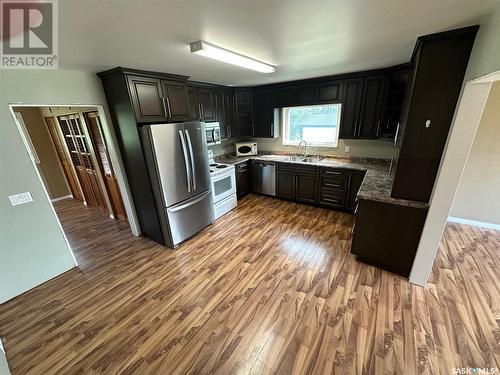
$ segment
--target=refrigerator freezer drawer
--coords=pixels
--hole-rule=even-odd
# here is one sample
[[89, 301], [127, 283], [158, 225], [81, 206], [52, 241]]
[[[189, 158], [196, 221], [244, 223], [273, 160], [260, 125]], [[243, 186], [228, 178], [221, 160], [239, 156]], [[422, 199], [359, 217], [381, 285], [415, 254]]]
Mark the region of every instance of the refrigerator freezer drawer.
[[177, 245], [181, 242], [192, 236], [214, 221], [214, 215], [212, 194], [210, 190], [207, 191], [177, 205], [167, 208], [166, 211], [168, 218], [173, 246]]

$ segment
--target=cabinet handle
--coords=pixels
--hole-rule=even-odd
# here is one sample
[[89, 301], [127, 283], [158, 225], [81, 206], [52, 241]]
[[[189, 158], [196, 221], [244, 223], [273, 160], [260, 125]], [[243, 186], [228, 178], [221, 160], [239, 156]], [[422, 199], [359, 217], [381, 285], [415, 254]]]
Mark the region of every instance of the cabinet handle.
[[394, 147], [398, 147], [397, 146], [398, 137], [400, 128], [400, 124], [398, 121], [397, 126], [397, 127], [394, 139]]
[[205, 120], [204, 111], [203, 105], [204, 104], [200, 103], [200, 107], [202, 116], [202, 119]]
[[379, 118], [377, 125], [376, 135], [378, 138], [380, 129], [380, 124], [381, 120]]
[[201, 121], [202, 120], [201, 105], [198, 103], [197, 107], [198, 117]]
[[324, 183], [323, 186], [330, 186], [338, 188], [342, 186], [337, 184]]
[[338, 172], [325, 170], [323, 173], [326, 174], [338, 175], [342, 175], [343, 174], [342, 172]]
[[167, 109], [166, 104], [165, 97], [162, 97], [162, 102], [165, 115], [165, 117], [170, 117]]
[[167, 97], [165, 98], [166, 100], [168, 112], [168, 117], [172, 117], [172, 114], [170, 105], [169, 98]]

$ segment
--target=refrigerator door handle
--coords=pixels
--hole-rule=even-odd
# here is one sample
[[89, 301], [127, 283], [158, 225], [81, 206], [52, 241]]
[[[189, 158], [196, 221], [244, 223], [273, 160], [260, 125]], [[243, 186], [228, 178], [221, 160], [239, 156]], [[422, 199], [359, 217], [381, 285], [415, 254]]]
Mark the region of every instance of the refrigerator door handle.
[[192, 176], [192, 183], [193, 191], [195, 191], [197, 187], [196, 186], [196, 171], [195, 166], [194, 157], [191, 139], [189, 133], [189, 132], [186, 128], [185, 132], [187, 141], [189, 148]]
[[168, 212], [171, 213], [179, 211], [191, 206], [199, 202], [204, 199], [210, 194], [211, 194], [211, 191], [209, 190], [196, 198], [189, 201], [184, 204], [177, 206], [172, 207], [167, 209]]
[[183, 134], [181, 130], [178, 131], [180, 137], [183, 153], [185, 166], [187, 181], [187, 186], [188, 192], [191, 192], [191, 170], [188, 161], [188, 157], [187, 153], [186, 144]]

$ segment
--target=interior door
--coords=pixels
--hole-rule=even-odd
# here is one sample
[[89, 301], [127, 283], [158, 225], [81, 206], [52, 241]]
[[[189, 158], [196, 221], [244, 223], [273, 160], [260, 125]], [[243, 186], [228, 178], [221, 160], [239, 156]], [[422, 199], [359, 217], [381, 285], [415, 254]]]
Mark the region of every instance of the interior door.
[[191, 122], [187, 123], [184, 123], [184, 130], [189, 151], [191, 164], [193, 172], [193, 191], [195, 195], [205, 191], [209, 189], [211, 185], [210, 175], [208, 163], [208, 154], [206, 144], [206, 137], [203, 123], [197, 122]]
[[97, 111], [84, 113], [84, 116], [93, 146], [94, 150], [97, 151], [97, 159], [101, 173], [104, 179], [108, 196], [110, 200], [114, 216], [122, 220], [127, 221], [127, 216], [119, 186], [108, 151], [108, 148], [102, 130], [102, 125], [101, 120]]
[[98, 207], [102, 212], [108, 212], [107, 206], [97, 176], [97, 171], [91, 157], [88, 141], [81, 125], [79, 117], [76, 115], [59, 116], [58, 118], [64, 138], [71, 156], [72, 162], [76, 169], [86, 202], [90, 206]]
[[189, 150], [185, 140], [184, 127], [182, 123], [176, 124], [165, 124], [151, 125], [146, 127], [141, 131], [148, 132], [148, 130], [156, 169], [161, 186], [161, 190], [164, 202], [164, 206], [169, 207], [192, 197], [191, 181], [191, 166], [189, 158]]
[[46, 117], [45, 120], [52, 140], [54, 145], [64, 173], [69, 186], [71, 192], [74, 199], [82, 201], [83, 198], [79, 183], [71, 162], [66, 154], [63, 142], [61, 138], [57, 127], [57, 123], [54, 117]]

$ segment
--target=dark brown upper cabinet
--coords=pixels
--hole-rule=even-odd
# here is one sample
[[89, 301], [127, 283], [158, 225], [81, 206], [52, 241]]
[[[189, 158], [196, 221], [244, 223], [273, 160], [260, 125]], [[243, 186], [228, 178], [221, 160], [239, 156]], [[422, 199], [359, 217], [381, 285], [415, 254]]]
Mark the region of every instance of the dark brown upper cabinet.
[[254, 134], [255, 137], [270, 138], [278, 137], [279, 129], [278, 130], [279, 119], [275, 116], [274, 101], [274, 91], [271, 89], [255, 89], [253, 92], [253, 112]]
[[341, 102], [343, 97], [342, 98], [343, 90], [343, 81], [333, 81], [331, 82], [323, 83], [318, 85], [317, 90], [317, 101], [320, 103], [330, 103]]
[[198, 99], [200, 107], [201, 120], [207, 122], [212, 122], [217, 121], [216, 104], [216, 98], [215, 100], [216, 92], [214, 89], [206, 88], [198, 88]]
[[249, 137], [253, 136], [254, 132], [253, 109], [253, 94], [251, 89], [246, 89], [242, 90], [235, 91], [236, 112], [237, 124], [238, 129], [238, 133], [240, 137]]
[[172, 81], [161, 80], [163, 98], [162, 96], [162, 100], [165, 108], [166, 116], [169, 121], [186, 121], [190, 119], [187, 94], [187, 88], [185, 84]]
[[140, 76], [127, 76], [132, 104], [134, 109], [136, 120], [140, 123], [155, 122], [166, 121], [167, 118], [162, 93], [161, 80], [159, 79]]
[[298, 86], [294, 88], [294, 102], [296, 106], [304, 105], [308, 105], [317, 103], [316, 95], [317, 91], [316, 92], [317, 87], [314, 85], [304, 85], [302, 86]]
[[190, 119], [189, 113], [186, 86], [184, 83], [140, 76], [128, 76], [129, 88], [137, 122], [141, 123], [185, 121]]
[[362, 97], [363, 78], [347, 79], [344, 84], [344, 94], [341, 112], [341, 124], [339, 138], [356, 138], [357, 136], [360, 110]]
[[361, 78], [349, 79], [345, 81], [344, 90], [344, 97], [342, 109], [340, 134], [340, 138], [355, 139], [377, 139], [382, 121], [382, 109], [384, 101], [386, 76], [382, 74]]
[[386, 138], [394, 138], [399, 126], [404, 104], [409, 71], [409, 64], [402, 64], [404, 65], [392, 69], [387, 76], [386, 87], [386, 94], [383, 107], [382, 122], [379, 137]]
[[227, 138], [230, 139], [234, 138], [238, 136], [238, 131], [236, 122], [236, 118], [235, 99], [234, 91], [230, 90], [224, 90], [222, 94], [223, 100], [224, 111], [225, 117]]
[[364, 139], [377, 139], [380, 130], [382, 118], [382, 106], [384, 101], [386, 77], [385, 75], [379, 75], [377, 76], [371, 76], [364, 78], [363, 85], [363, 94], [357, 133], [357, 138]]
[[276, 88], [274, 91], [274, 98], [275, 106], [280, 108], [282, 107], [286, 107], [295, 105], [295, 92], [293, 87], [279, 87], [281, 88]]
[[478, 25], [464, 28], [426, 36], [418, 38], [412, 59], [412, 69], [410, 75], [408, 100], [408, 107], [404, 113], [405, 130], [395, 174], [392, 192], [393, 197], [418, 201], [429, 202], [452, 120], [461, 89], [469, 58], [478, 28]]
[[199, 105], [197, 88], [192, 86], [188, 86], [187, 89], [188, 104], [189, 114], [190, 120], [201, 120], [201, 110]]

